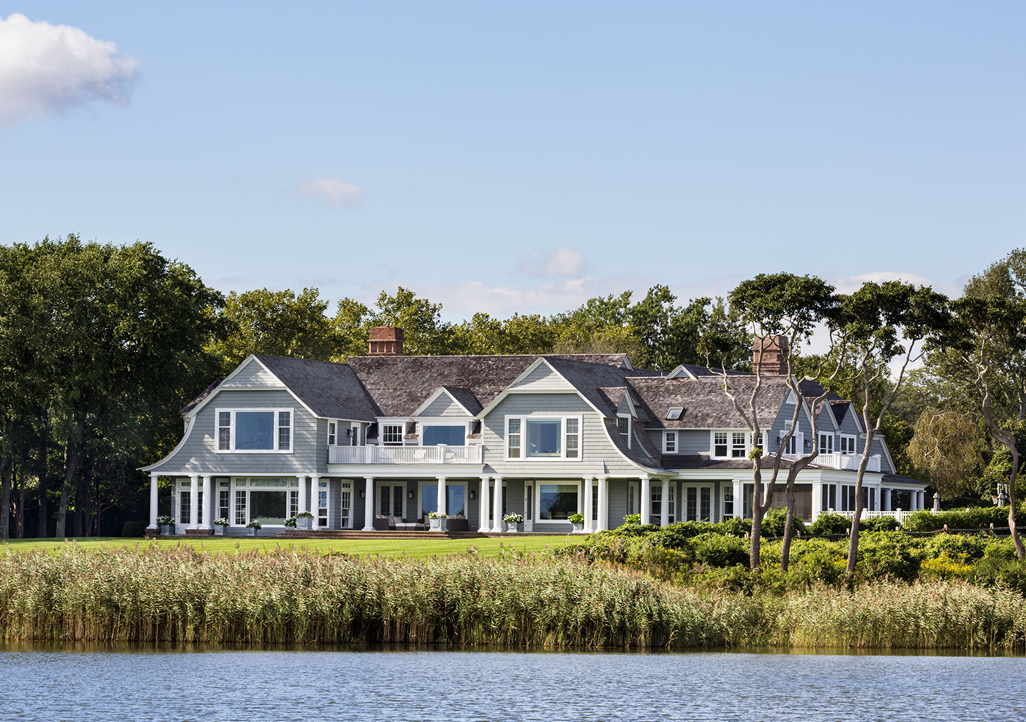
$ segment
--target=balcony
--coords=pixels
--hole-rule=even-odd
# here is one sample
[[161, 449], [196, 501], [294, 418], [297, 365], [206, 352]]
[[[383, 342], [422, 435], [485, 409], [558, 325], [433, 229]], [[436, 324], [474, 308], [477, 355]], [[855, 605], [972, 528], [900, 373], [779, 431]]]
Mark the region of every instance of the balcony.
[[[833, 453], [821, 453], [811, 463], [821, 466], [842, 470], [848, 470], [857, 471], [859, 465], [861, 460], [861, 455]], [[881, 455], [874, 455], [869, 458], [867, 469], [868, 472], [881, 472]], [[797, 460], [804, 457], [800, 455], [784, 454], [784, 458], [792, 460]]]
[[328, 446], [328, 464], [353, 465], [404, 465], [483, 464], [483, 446], [452, 446], [440, 445], [435, 446], [359, 446], [355, 447], [335, 446]]

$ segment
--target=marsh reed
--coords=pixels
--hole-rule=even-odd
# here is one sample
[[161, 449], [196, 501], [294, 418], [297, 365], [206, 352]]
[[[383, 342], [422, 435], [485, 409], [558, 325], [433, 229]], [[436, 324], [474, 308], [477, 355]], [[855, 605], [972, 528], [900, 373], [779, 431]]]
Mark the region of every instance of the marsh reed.
[[921, 585], [875, 584], [850, 593], [827, 589], [779, 596], [749, 596], [676, 587], [639, 572], [557, 558], [534, 559], [510, 555], [487, 560], [470, 555], [426, 559], [359, 559], [282, 549], [269, 553], [210, 554], [188, 547], [154, 548], [85, 551], [74, 549], [0, 554], [0, 640], [18, 640], [321, 644], [401, 643], [430, 645], [583, 648], [675, 648], [749, 646], [891, 648], [1023, 649], [1026, 641], [1026, 600], [1013, 592], [942, 582]]

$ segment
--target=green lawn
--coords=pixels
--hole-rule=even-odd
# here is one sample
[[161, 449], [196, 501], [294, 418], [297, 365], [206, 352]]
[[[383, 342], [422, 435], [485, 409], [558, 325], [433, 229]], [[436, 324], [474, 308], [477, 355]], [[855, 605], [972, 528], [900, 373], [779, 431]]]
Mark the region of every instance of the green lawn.
[[381, 539], [346, 540], [342, 539], [300, 539], [290, 540], [271, 538], [229, 538], [219, 537], [162, 539], [153, 542], [134, 539], [94, 537], [68, 541], [51, 539], [35, 539], [9, 540], [0, 550], [15, 552], [43, 549], [54, 550], [72, 543], [85, 550], [99, 548], [103, 546], [136, 548], [137, 543], [140, 549], [153, 545], [164, 547], [182, 544], [216, 552], [248, 551], [255, 548], [264, 552], [279, 547], [323, 552], [338, 551], [355, 555], [381, 555], [391, 557], [405, 556], [417, 558], [466, 553], [471, 546], [475, 547], [480, 555], [488, 557], [497, 556], [501, 547], [512, 548], [518, 551], [543, 553], [547, 550], [579, 541], [579, 538], [557, 536], [466, 539], [389, 539], [383, 535]]

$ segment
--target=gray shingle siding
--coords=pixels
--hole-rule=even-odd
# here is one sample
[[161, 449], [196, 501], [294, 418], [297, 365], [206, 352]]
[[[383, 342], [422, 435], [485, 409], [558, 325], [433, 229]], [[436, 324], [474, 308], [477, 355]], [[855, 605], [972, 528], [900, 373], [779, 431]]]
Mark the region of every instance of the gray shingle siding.
[[[638, 467], [625, 461], [616, 450], [605, 431], [602, 419], [577, 394], [511, 394], [501, 401], [483, 420], [482, 429], [485, 462], [489, 473], [527, 475], [559, 475], [575, 478], [586, 476], [638, 474]], [[505, 416], [559, 416], [563, 415], [582, 415], [581, 444], [581, 461], [537, 460], [505, 461]]]
[[[217, 474], [222, 475], [275, 474], [300, 475], [326, 472], [326, 426], [310, 414], [285, 390], [243, 391], [226, 389], [220, 391], [194, 418], [185, 443], [154, 471], [162, 475], [187, 474]], [[293, 409], [292, 453], [281, 453], [216, 452], [216, 410], [247, 409], [253, 408], [289, 408]]]
[[512, 388], [520, 389], [551, 390], [568, 390], [572, 388], [568, 382], [553, 371], [546, 363], [542, 363], [524, 378], [512, 385]]
[[267, 386], [283, 386], [283, 384], [279, 379], [269, 372], [253, 357], [231, 379], [226, 382], [230, 385]]
[[455, 402], [451, 397], [446, 394], [442, 394], [430, 404], [418, 417], [454, 417], [464, 419], [469, 418], [467, 411]]

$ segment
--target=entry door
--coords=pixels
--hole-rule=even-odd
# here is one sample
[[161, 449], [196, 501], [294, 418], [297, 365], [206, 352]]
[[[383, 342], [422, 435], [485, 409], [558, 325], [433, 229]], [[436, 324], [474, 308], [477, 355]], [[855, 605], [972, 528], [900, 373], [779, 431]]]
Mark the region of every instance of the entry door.
[[328, 512], [329, 486], [327, 481], [318, 481], [317, 486], [317, 499], [316, 522], [317, 528], [322, 528], [327, 529], [329, 523]]
[[352, 500], [352, 485], [350, 481], [341, 481], [341, 493], [340, 497], [341, 509], [341, 515], [340, 524], [341, 528], [352, 528], [351, 508]]
[[627, 496], [626, 515], [640, 514], [640, 482], [628, 482], [627, 489]]
[[400, 518], [404, 518], [405, 501], [405, 483], [393, 483], [395, 482], [383, 483], [379, 483], [377, 498], [378, 505], [377, 512], [377, 516], [392, 516]]
[[713, 490], [711, 486], [703, 486], [699, 487], [689, 486], [684, 489], [684, 502], [683, 517], [685, 521], [712, 521], [712, 508]]

